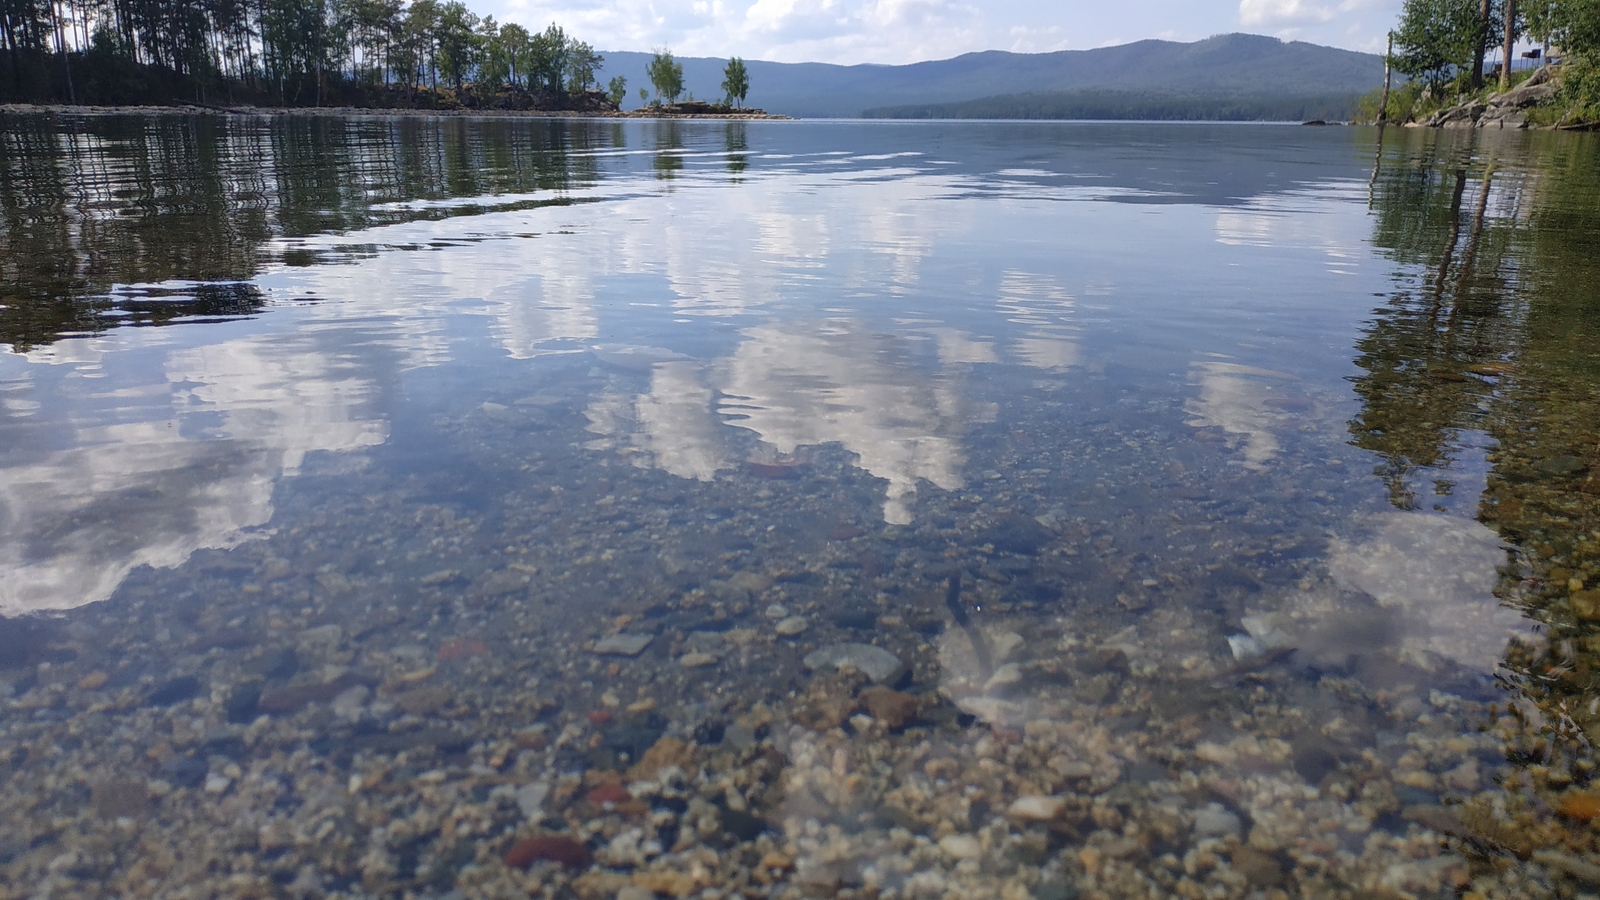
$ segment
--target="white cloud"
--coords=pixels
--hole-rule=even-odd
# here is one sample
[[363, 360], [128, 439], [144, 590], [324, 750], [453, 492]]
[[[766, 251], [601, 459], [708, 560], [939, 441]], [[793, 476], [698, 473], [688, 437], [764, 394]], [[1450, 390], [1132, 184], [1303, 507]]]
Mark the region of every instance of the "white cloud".
[[1248, 26], [1314, 22], [1321, 23], [1332, 21], [1338, 13], [1337, 6], [1299, 0], [1241, 0], [1239, 7], [1239, 16], [1241, 23]]

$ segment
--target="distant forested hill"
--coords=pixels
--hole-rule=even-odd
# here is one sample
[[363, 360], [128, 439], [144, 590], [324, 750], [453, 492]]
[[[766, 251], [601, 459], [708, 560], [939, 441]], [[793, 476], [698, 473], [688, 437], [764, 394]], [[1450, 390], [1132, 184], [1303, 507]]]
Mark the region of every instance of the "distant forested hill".
[[[1382, 84], [1382, 56], [1252, 35], [1230, 34], [1190, 43], [1150, 40], [1094, 50], [1031, 54], [990, 51], [904, 66], [800, 64], [747, 61], [752, 86], [747, 102], [773, 112], [805, 117], [852, 117], [896, 107], [928, 108], [989, 98], [1013, 107], [1085, 109], [1094, 97], [1117, 91], [1115, 105], [1130, 109], [1168, 102], [1175, 109], [1217, 109], [1219, 101], [1236, 102], [1249, 110], [1286, 101], [1285, 108], [1304, 104], [1309, 110], [1330, 98], [1351, 98]], [[686, 88], [700, 99], [719, 99], [724, 59], [683, 58]], [[601, 81], [620, 74], [629, 78], [629, 105], [638, 105], [638, 87], [649, 87], [644, 73], [649, 53], [607, 52]], [[1234, 118], [1212, 114], [1195, 118]], [[1145, 113], [1138, 118], [1163, 118]]]
[[1269, 121], [1348, 120], [1354, 115], [1355, 93], [1304, 97], [1265, 95], [1252, 96], [1209, 93], [1103, 90], [1087, 90], [1012, 94], [947, 104], [917, 104], [869, 109], [862, 114], [869, 118], [1006, 119], [1080, 119], [1170, 121]]

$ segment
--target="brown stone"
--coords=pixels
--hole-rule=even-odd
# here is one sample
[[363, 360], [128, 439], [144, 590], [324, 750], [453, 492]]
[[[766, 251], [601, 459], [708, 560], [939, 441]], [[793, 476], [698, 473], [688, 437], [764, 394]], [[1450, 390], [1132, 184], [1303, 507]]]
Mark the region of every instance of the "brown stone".
[[672, 737], [663, 737], [652, 746], [628, 772], [629, 781], [647, 781], [655, 779], [662, 770], [673, 767], [688, 770], [692, 761], [692, 752], [687, 744], [680, 740]]
[[650, 872], [638, 872], [633, 875], [634, 885], [657, 894], [665, 894], [677, 897], [687, 897], [696, 891], [699, 885], [695, 878], [685, 873], [674, 871], [652, 871]]
[[405, 713], [416, 715], [427, 715], [435, 713], [446, 706], [452, 698], [452, 693], [447, 688], [436, 686], [413, 689], [398, 695], [395, 699], [396, 706]]
[[631, 884], [629, 877], [618, 873], [600, 870], [588, 872], [573, 880], [571, 887], [574, 894], [581, 900], [613, 900], [625, 888]]
[[105, 672], [96, 671], [85, 676], [79, 681], [77, 686], [80, 690], [91, 691], [100, 689], [109, 681], [109, 677]]
[[293, 713], [313, 702], [328, 702], [349, 687], [353, 686], [355, 682], [343, 678], [327, 683], [291, 686], [263, 694], [257, 705], [262, 711], [273, 714]]
[[1231, 859], [1232, 868], [1247, 879], [1253, 888], [1264, 890], [1281, 886], [1285, 876], [1282, 866], [1274, 856], [1244, 845], [1233, 851]]
[[854, 703], [838, 697], [816, 697], [795, 709], [792, 716], [797, 723], [816, 731], [826, 731], [840, 726], [854, 709]]
[[1600, 795], [1586, 792], [1575, 791], [1567, 794], [1562, 798], [1557, 807], [1558, 812], [1565, 817], [1585, 822], [1600, 818]]
[[793, 868], [793, 861], [783, 854], [776, 851], [769, 851], [760, 859], [759, 867], [763, 869], [787, 871]]
[[872, 717], [882, 722], [891, 729], [901, 728], [917, 718], [919, 706], [919, 700], [912, 695], [886, 688], [874, 687], [863, 691], [859, 698], [860, 704]]
[[509, 848], [503, 858], [505, 865], [514, 868], [526, 868], [539, 861], [549, 861], [556, 862], [570, 869], [582, 869], [590, 866], [591, 854], [585, 845], [571, 838], [548, 835], [518, 840]]
[[1600, 620], [1600, 590], [1584, 590], [1570, 594], [1569, 603], [1575, 615], [1581, 620]]

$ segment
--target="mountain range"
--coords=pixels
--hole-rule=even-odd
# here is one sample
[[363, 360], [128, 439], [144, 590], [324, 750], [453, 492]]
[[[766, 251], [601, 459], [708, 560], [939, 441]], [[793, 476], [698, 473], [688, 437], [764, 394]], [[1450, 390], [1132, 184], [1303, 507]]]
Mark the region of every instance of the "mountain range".
[[[1309, 107], [1330, 118], [1354, 105], [1354, 98], [1382, 84], [1382, 56], [1257, 35], [1226, 34], [1191, 43], [1151, 40], [1104, 48], [1033, 54], [993, 51], [975, 52], [949, 59], [903, 65], [786, 63], [746, 60], [751, 87], [747, 103], [771, 112], [806, 118], [880, 116], [886, 117], [1137, 118], [1296, 118]], [[720, 100], [724, 58], [681, 57], [687, 91], [701, 100]], [[628, 79], [628, 107], [640, 105], [638, 89], [650, 87], [645, 72], [651, 53], [606, 52], [601, 81], [620, 74]], [[1086, 111], [1113, 112], [1124, 108], [1130, 115], [1074, 115]]]

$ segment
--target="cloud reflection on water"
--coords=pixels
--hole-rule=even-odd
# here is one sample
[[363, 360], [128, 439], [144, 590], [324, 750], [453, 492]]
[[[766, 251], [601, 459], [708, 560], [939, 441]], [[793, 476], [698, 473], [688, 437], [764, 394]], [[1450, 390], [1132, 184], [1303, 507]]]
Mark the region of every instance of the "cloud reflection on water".
[[1379, 515], [1370, 525], [1372, 533], [1362, 540], [1334, 540], [1326, 563], [1333, 578], [1343, 586], [1370, 594], [1382, 608], [1393, 613], [1391, 644], [1402, 657], [1431, 668], [1435, 659], [1447, 660], [1475, 672], [1490, 673], [1504, 659], [1507, 641], [1529, 633], [1530, 622], [1519, 612], [1502, 604], [1493, 594], [1498, 568], [1507, 564], [1506, 549], [1494, 531], [1472, 520], [1427, 514], [1394, 512]]
[[[494, 210], [466, 220], [413, 221], [279, 242], [268, 258], [296, 253], [337, 263], [269, 269], [254, 282], [275, 302], [321, 297], [325, 302], [273, 320], [297, 332], [166, 351], [167, 395], [137, 414], [145, 423], [176, 422], [183, 426], [96, 437], [79, 428], [72, 450], [20, 470], [9, 501], [69, 511], [98, 503], [103, 526], [121, 533], [140, 504], [126, 498], [171, 477], [210, 481], [163, 494], [174, 508], [159, 527], [139, 526], [137, 547], [104, 540], [31, 549], [13, 558], [4, 608], [61, 608], [105, 598], [135, 565], [178, 565], [197, 548], [233, 546], [248, 529], [270, 521], [272, 482], [296, 471], [307, 452], [368, 448], [386, 440], [385, 414], [369, 402], [396, 372], [449, 363], [481, 349], [462, 329], [477, 316], [504, 357], [519, 360], [611, 343], [667, 340], [663, 316], [712, 315], [731, 327], [681, 331], [689, 352], [653, 362], [647, 387], [623, 381], [590, 405], [590, 429], [641, 464], [703, 482], [741, 463], [733, 427], [753, 433], [765, 449], [782, 457], [815, 445], [836, 444], [855, 456], [860, 468], [885, 482], [883, 521], [910, 524], [919, 485], [963, 488], [966, 432], [997, 412], [967, 398], [966, 370], [1007, 361], [1059, 374], [1084, 363], [1072, 293], [1054, 276], [973, 264], [954, 274], [939, 249], [952, 242], [993, 241], [1012, 247], [979, 208], [1010, 218], [1026, 203], [1076, 189], [1039, 187], [999, 202], [970, 192], [971, 178], [904, 170], [750, 173], [735, 190], [688, 168], [671, 191], [616, 190], [589, 203]], [[1227, 390], [1249, 372], [1203, 368], [1202, 398], [1194, 412], [1247, 436], [1247, 461], [1256, 466], [1277, 451], [1255, 400]], [[128, 349], [126, 341], [63, 340], [31, 358], [85, 368]], [[370, 365], [339, 355], [355, 328], [386, 364]], [[962, 297], [978, 299], [959, 322], [930, 315]], [[840, 308], [817, 307], [818, 281], [826, 276]], [[912, 308], [887, 300], [914, 288], [929, 295]], [[1044, 243], [1021, 256], [1055, 258], [1061, 248]], [[100, 468], [115, 475], [86, 480], [71, 473]], [[58, 406], [74, 406], [73, 388], [62, 388]]]
[[[0, 543], [0, 614], [70, 608], [108, 598], [130, 571], [139, 566], [179, 566], [200, 548], [232, 548], [272, 518], [272, 493], [278, 477], [298, 472], [308, 452], [347, 451], [381, 444], [389, 427], [371, 411], [373, 381], [356, 361], [307, 335], [289, 340], [260, 336], [171, 351], [140, 389], [120, 389], [108, 414], [87, 414], [45, 388], [37, 425], [54, 433], [53, 442], [71, 444], [8, 468], [0, 492], [6, 539]], [[94, 368], [93, 354], [52, 353], [48, 361], [59, 365]]]

